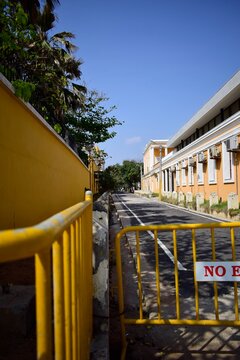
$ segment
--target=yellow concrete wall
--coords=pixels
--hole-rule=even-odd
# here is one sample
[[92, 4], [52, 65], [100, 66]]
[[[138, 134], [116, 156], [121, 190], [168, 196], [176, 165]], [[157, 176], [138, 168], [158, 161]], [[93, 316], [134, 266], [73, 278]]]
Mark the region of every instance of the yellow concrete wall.
[[174, 148], [167, 148], [167, 154], [168, 154], [174, 150]]
[[146, 178], [142, 179], [142, 190], [146, 192], [150, 191], [151, 192], [157, 193], [159, 192], [158, 179], [155, 175], [153, 175]]
[[152, 191], [155, 193], [159, 193], [159, 188], [158, 177], [158, 173], [157, 176], [155, 174], [152, 178], [152, 187], [153, 185]]
[[[158, 147], [159, 148], [154, 148], [154, 158], [159, 157], [160, 157], [160, 148]], [[164, 149], [162, 149], [161, 152], [162, 156], [161, 154], [162, 158], [164, 155]]]
[[79, 158], [72, 151], [50, 128], [38, 114], [16, 97], [6, 84], [0, 81], [0, 169], [1, 173], [0, 184], [0, 229], [15, 228], [33, 225], [66, 208], [84, 199], [84, 191], [85, 187], [89, 188], [89, 171]]
[[[216, 184], [209, 184], [208, 177], [208, 163], [205, 163], [203, 167], [204, 184], [197, 184], [197, 169], [198, 168], [194, 167], [194, 185], [188, 185], [188, 169], [186, 169], [186, 186], [183, 186], [180, 180], [180, 186], [176, 186], [176, 175], [174, 175], [175, 186], [174, 187], [177, 192], [181, 191], [185, 193], [191, 192], [195, 195], [200, 192], [204, 194], [204, 199], [209, 199], [211, 193], [215, 191], [218, 195], [219, 199], [221, 198], [223, 202], [227, 200], [228, 196], [231, 192], [239, 194], [240, 186], [239, 182], [240, 176], [240, 165], [239, 167], [240, 159], [240, 153], [236, 153], [236, 157], [234, 165], [234, 182], [230, 183], [223, 183], [223, 163], [222, 158], [218, 159], [216, 163], [216, 176], [217, 180]], [[221, 151], [222, 144], [218, 144], [219, 147]], [[205, 155], [207, 158], [207, 151], [205, 151]], [[181, 174], [180, 177], [181, 180]]]
[[[151, 169], [150, 166], [150, 155], [151, 145], [144, 154], [143, 158], [144, 166], [144, 172], [145, 176], [146, 174], [154, 169], [158, 169], [157, 170], [156, 174], [152, 174], [151, 176], [143, 178], [142, 180], [142, 184], [141, 186], [142, 190], [147, 192], [150, 191], [155, 193], [159, 193], [159, 184], [158, 179], [159, 165], [159, 161], [157, 164], [157, 161]], [[161, 148], [157, 147], [155, 148], [154, 149], [154, 158], [156, 162], [155, 158], [160, 156], [160, 149]], [[162, 147], [161, 154], [162, 159], [167, 153], [167, 151], [165, 151], [166, 147]]]
[[150, 155], [149, 148], [144, 155], [143, 161], [144, 163], [144, 174], [145, 174], [150, 171]]
[[99, 192], [99, 183], [95, 176], [95, 172], [98, 172], [99, 170], [99, 165], [98, 167], [95, 161], [91, 159], [89, 163], [90, 179], [90, 188], [94, 195], [95, 194]]

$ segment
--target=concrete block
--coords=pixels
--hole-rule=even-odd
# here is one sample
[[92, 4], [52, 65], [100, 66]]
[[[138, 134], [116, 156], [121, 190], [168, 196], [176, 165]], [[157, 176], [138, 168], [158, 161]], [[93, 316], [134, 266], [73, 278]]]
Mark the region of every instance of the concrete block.
[[191, 203], [193, 199], [193, 196], [191, 192], [187, 192], [186, 195], [186, 203]]
[[204, 194], [200, 192], [198, 193], [196, 193], [196, 207], [197, 211], [200, 211], [201, 206], [204, 202]]
[[173, 200], [177, 201], [178, 199], [178, 193], [175, 191], [173, 191], [172, 196], [172, 200]]
[[218, 198], [218, 194], [216, 192], [212, 192], [209, 197], [209, 203], [210, 207], [213, 205], [218, 204], [219, 200]]
[[178, 194], [178, 203], [184, 203], [184, 201], [185, 197], [183, 192], [181, 190]]
[[234, 193], [229, 193], [228, 198], [228, 209], [238, 209], [239, 207], [238, 195]]
[[171, 199], [172, 197], [172, 193], [173, 192], [169, 191], [167, 193], [167, 199]]

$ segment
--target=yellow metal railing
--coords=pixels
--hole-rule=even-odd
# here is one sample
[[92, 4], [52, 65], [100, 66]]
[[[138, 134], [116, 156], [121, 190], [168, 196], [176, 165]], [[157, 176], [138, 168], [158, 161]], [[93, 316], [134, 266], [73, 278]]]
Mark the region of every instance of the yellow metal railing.
[[61, 360], [89, 359], [92, 330], [92, 198], [91, 193], [87, 192], [84, 202], [75, 205], [39, 224], [32, 227], [14, 230], [0, 231], [0, 262], [11, 261], [35, 256], [36, 317], [37, 349], [37, 359], [46, 360], [54, 359]]
[[[214, 303], [215, 319], [200, 319], [199, 294], [198, 283], [196, 279], [197, 245], [196, 247], [196, 230], [209, 229], [210, 249], [210, 253], [211, 261], [216, 261], [216, 248], [215, 229], [229, 229], [229, 244], [231, 248], [231, 260], [236, 262], [235, 228], [240, 228], [240, 223], [235, 222], [233, 223], [219, 223], [197, 224], [163, 225], [135, 226], [123, 228], [116, 236], [115, 242], [118, 290], [119, 311], [121, 324], [123, 350], [121, 358], [125, 358], [127, 343], [125, 335], [125, 325], [133, 324], [134, 325], [197, 325], [220, 326], [240, 326], [237, 281], [233, 282], [234, 286], [234, 320], [224, 319], [220, 319], [219, 310], [218, 285], [216, 281], [213, 282], [214, 292]], [[178, 251], [177, 235], [178, 231], [187, 231], [191, 231], [191, 243], [189, 243], [191, 250], [193, 260], [192, 264], [193, 272], [193, 279], [195, 303], [195, 314], [194, 318], [181, 318], [179, 282]], [[159, 251], [158, 240], [163, 232], [168, 232], [172, 233], [172, 245], [174, 258], [173, 261], [175, 292], [175, 312], [176, 316], [171, 318], [161, 316], [161, 297], [162, 293], [160, 290], [161, 286], [160, 281]], [[137, 318], [127, 318], [125, 313], [124, 298], [124, 291], [122, 273], [123, 275], [121, 255], [121, 239], [128, 233], [135, 235], [131, 237], [131, 243], [135, 248], [138, 293], [139, 309], [139, 314]], [[156, 292], [155, 296], [157, 312], [156, 318], [150, 320], [146, 315], [144, 318], [143, 303], [142, 268], [141, 239], [140, 235], [144, 232], [152, 232], [153, 236], [149, 237], [148, 241], [154, 241], [155, 263], [155, 273], [154, 278], [156, 282]], [[181, 238], [183, 237], [183, 233], [181, 233]]]

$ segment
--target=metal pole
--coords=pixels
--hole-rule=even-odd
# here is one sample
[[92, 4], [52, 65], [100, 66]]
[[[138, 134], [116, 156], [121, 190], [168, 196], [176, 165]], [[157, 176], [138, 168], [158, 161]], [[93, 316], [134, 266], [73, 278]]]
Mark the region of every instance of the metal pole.
[[140, 188], [142, 191], [142, 186], [143, 188], [142, 183], [143, 171], [143, 167], [141, 164], [140, 169]]
[[161, 175], [162, 171], [162, 145], [160, 145], [159, 150], [160, 148], [159, 164], [159, 201], [163, 200], [162, 199], [162, 173]]
[[92, 161], [93, 161], [91, 156], [89, 154], [89, 177], [90, 175], [89, 180], [89, 186], [91, 191], [93, 190], [92, 187]]

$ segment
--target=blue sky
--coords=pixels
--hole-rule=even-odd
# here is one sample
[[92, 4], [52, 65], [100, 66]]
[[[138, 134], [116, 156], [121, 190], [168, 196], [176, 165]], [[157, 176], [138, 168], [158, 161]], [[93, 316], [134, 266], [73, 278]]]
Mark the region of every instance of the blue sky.
[[81, 0], [60, 0], [61, 4], [56, 10], [58, 21], [54, 31], [72, 31], [76, 36], [74, 43], [79, 47], [75, 57], [83, 59], [82, 72], [82, 80], [89, 89], [96, 89], [110, 98], [109, 105], [117, 105], [117, 110], [113, 113], [119, 120], [124, 121], [123, 125], [115, 128], [118, 136], [100, 145], [111, 157], [107, 159], [106, 165], [120, 163], [126, 159], [141, 160], [144, 148], [150, 139], [167, 139], [173, 136], [176, 132], [212, 95], [240, 69], [240, 27], [239, 22], [240, 0]]

